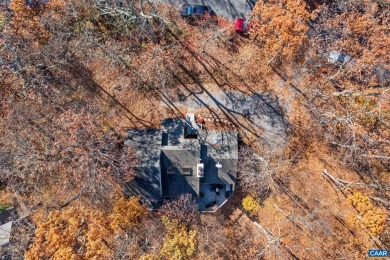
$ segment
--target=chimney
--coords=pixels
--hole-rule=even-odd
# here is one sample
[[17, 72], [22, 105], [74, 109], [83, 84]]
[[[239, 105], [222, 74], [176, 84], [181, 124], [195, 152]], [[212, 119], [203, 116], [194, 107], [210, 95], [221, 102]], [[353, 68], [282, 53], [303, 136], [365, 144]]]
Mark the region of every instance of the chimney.
[[192, 138], [196, 139], [198, 136], [198, 130], [202, 129], [202, 125], [201, 124], [197, 124], [195, 120], [195, 115], [192, 113], [188, 113], [185, 117], [184, 136], [184, 138]]

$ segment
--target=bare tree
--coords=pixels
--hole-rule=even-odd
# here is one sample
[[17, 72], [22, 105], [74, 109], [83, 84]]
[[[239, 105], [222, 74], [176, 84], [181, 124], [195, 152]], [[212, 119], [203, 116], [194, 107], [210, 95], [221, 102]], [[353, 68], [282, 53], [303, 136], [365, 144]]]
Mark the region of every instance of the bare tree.
[[191, 194], [183, 194], [178, 199], [171, 201], [167, 202], [159, 209], [160, 213], [168, 217], [172, 220], [176, 221], [180, 224], [184, 224], [189, 226], [195, 223], [197, 215], [196, 212], [197, 208], [197, 204], [195, 200]]
[[[271, 257], [269, 258], [286, 259], [298, 259], [283, 243], [283, 239], [280, 234], [280, 230], [279, 228], [279, 233], [277, 236], [273, 234], [257, 222], [253, 222], [254, 226], [258, 228], [259, 229], [255, 229], [256, 231], [260, 230], [266, 238], [267, 242], [264, 248], [258, 253], [258, 257], [260, 258], [266, 256]], [[286, 252], [290, 254], [286, 254], [286, 253]]]
[[274, 162], [280, 158], [271, 152], [265, 153], [261, 155], [257, 153], [250, 147], [245, 146], [239, 149], [239, 161], [238, 165], [239, 167], [238, 182], [245, 191], [249, 193], [254, 193], [258, 198], [264, 199], [268, 196], [272, 189], [273, 185], [273, 178], [276, 173], [275, 167], [278, 163]]

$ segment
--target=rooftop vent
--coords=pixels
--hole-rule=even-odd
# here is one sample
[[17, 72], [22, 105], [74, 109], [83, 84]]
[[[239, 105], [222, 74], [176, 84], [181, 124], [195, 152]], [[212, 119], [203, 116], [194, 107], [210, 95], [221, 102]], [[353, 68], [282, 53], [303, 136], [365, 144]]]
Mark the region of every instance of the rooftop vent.
[[221, 150], [222, 144], [222, 138], [217, 137], [216, 139], [215, 137], [212, 145], [214, 148], [215, 149], [219, 150], [220, 148]]
[[222, 145], [222, 138], [215, 138], [214, 141], [214, 145]]

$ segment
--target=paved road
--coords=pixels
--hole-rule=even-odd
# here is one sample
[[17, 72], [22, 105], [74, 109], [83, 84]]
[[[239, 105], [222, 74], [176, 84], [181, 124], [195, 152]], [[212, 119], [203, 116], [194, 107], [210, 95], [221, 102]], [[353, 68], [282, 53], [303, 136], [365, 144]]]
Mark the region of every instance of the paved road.
[[256, 0], [164, 0], [178, 6], [185, 3], [192, 4], [202, 4], [210, 6], [214, 10], [218, 16], [221, 16], [231, 21], [233, 21], [238, 18], [249, 18], [251, 11], [255, 4]]

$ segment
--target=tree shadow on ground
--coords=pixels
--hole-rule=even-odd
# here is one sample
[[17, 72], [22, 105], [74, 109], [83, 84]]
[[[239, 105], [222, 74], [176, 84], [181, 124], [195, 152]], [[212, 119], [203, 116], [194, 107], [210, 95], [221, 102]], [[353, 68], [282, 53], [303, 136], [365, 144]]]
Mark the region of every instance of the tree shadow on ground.
[[141, 126], [147, 128], [153, 126], [152, 123], [137, 116], [128, 109], [125, 105], [120, 102], [112, 95], [106, 91], [103, 87], [96, 83], [93, 77], [93, 73], [86, 67], [76, 58], [68, 59], [68, 64], [63, 65], [63, 69], [71, 76], [73, 80], [76, 80], [76, 82], [90, 93], [92, 97], [95, 97], [102, 100], [107, 103], [112, 107], [113, 107], [119, 112], [128, 120], [129, 120], [134, 127]]
[[[264, 139], [259, 132], [263, 130], [262, 127], [253, 120], [255, 111], [263, 117], [267, 117], [272, 122], [270, 128], [275, 127], [275, 123], [283, 129], [280, 135], [286, 140], [292, 124], [282, 114], [278, 98], [267, 93], [260, 93], [256, 91], [238, 75], [217, 59], [211, 55], [205, 52], [201, 54], [190, 48], [183, 42], [171, 31], [169, 31], [172, 36], [194, 59], [203, 69], [205, 73], [211, 80], [223, 93], [225, 98], [229, 102], [221, 102], [212, 92], [207, 89], [199, 78], [192, 74], [191, 69], [187, 68], [184, 62], [177, 63], [177, 69], [171, 69], [171, 73], [178, 83], [194, 98], [209, 111], [214, 119], [222, 122], [224, 118], [245, 137], [253, 136], [257, 138]], [[240, 111], [240, 107], [244, 103], [242, 98], [248, 95], [248, 91], [251, 96], [256, 98], [256, 109], [248, 108], [248, 111]], [[181, 74], [191, 79], [191, 83], [196, 85], [200, 92], [196, 93], [181, 79]], [[232, 76], [246, 87], [247, 93], [239, 89], [229, 80]], [[207, 104], [201, 98], [200, 93], [205, 94], [211, 99], [213, 105]], [[257, 119], [260, 123], [262, 120], [259, 115], [255, 115], [259, 117]], [[166, 96], [161, 98], [167, 100]]]

